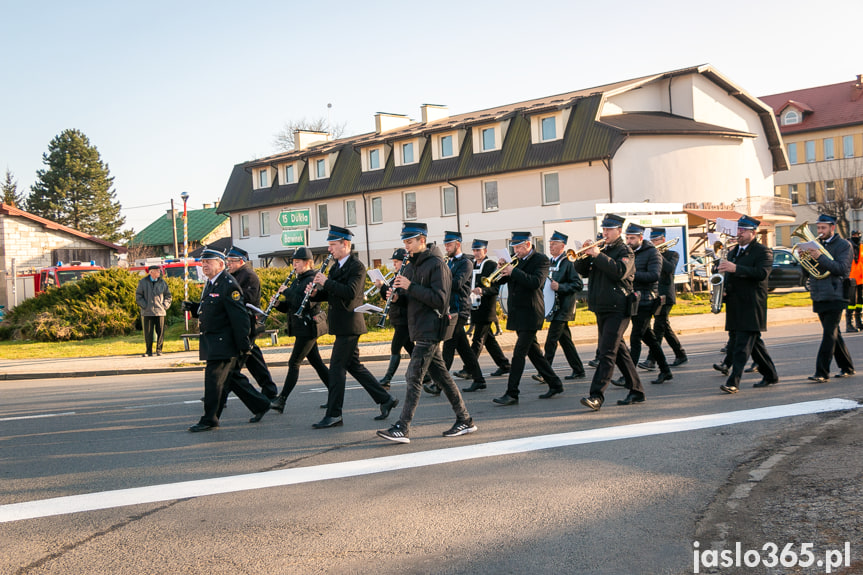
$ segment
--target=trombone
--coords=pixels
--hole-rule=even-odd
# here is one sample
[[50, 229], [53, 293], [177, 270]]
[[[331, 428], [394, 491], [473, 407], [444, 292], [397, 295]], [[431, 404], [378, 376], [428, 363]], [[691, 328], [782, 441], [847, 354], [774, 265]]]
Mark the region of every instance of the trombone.
[[511, 261], [500, 267], [491, 274], [489, 276], [481, 278], [481, 282], [484, 287], [488, 288], [492, 286], [495, 282], [499, 281], [503, 271], [509, 267], [515, 269], [518, 265], [518, 259], [514, 257]]
[[[819, 272], [817, 259], [813, 258], [808, 251], [803, 251], [798, 248], [799, 244], [796, 244], [791, 251], [793, 257], [805, 270], [813, 279], [824, 279], [830, 275], [830, 271]], [[811, 242], [817, 245], [819, 250], [822, 255], [826, 255], [830, 260], [834, 259], [830, 253], [817, 240], [821, 240], [821, 236], [814, 236], [808, 226], [808, 222], [804, 222], [791, 233], [791, 237], [796, 237], [806, 242]]]
[[577, 250], [570, 249], [565, 252], [567, 258], [571, 263], [588, 257], [585, 252], [591, 248], [596, 247], [600, 249], [604, 247], [606, 240], [602, 238]]
[[675, 246], [676, 246], [680, 238], [673, 238], [666, 241], [654, 247], [661, 253], [664, 253]]

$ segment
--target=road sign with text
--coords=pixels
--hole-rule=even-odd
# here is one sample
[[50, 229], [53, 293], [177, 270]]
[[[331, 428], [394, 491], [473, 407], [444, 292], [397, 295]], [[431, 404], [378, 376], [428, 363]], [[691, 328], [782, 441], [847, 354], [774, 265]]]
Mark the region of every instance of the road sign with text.
[[280, 211], [279, 218], [279, 223], [281, 227], [286, 228], [306, 227], [310, 226], [310, 208], [304, 209]]

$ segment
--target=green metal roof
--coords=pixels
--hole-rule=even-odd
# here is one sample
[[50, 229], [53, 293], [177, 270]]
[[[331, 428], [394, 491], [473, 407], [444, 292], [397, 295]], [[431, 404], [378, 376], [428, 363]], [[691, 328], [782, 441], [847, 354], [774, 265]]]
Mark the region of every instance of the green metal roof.
[[[209, 235], [217, 228], [224, 223], [228, 216], [217, 213], [217, 207], [188, 211], [188, 238], [190, 242], [200, 242]], [[156, 246], [173, 244], [173, 234], [170, 222], [166, 215], [160, 217], [134, 236], [130, 244], [138, 246]], [[178, 210], [175, 222], [178, 241], [183, 242], [183, 225], [182, 210]]]

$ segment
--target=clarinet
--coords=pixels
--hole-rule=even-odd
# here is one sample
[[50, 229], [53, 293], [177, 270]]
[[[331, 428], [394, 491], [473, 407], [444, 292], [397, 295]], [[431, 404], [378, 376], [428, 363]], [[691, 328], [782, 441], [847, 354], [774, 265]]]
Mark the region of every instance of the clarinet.
[[[318, 288], [314, 287], [312, 289], [305, 293], [304, 299], [303, 299], [294, 315], [295, 317], [302, 318], [302, 317], [311, 295]], [[329, 264], [332, 259], [332, 254], [328, 254], [327, 258], [324, 261], [317, 273], [324, 273]]]
[[[266, 318], [276, 303], [280, 294], [277, 287], [277, 289], [274, 294], [269, 301], [267, 307], [264, 312]], [[280, 286], [290, 287], [293, 281], [296, 276], [296, 272], [292, 269], [292, 270], [286, 279]]]
[[[377, 325], [378, 328], [384, 328], [396, 287], [391, 287], [389, 292], [381, 318]], [[399, 271], [393, 278], [393, 286], [396, 278], [400, 276], [404, 270], [410, 256], [408, 253], [402, 260], [402, 265]]]

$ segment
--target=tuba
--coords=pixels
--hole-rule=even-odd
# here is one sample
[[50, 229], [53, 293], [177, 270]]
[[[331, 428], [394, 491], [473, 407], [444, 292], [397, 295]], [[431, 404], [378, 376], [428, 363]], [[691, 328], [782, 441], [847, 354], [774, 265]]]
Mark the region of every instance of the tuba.
[[[830, 275], [829, 271], [819, 272], [817, 265], [817, 260], [807, 252], [798, 249], [798, 245], [795, 245], [791, 251], [793, 257], [813, 279], [824, 279]], [[798, 238], [806, 242], [814, 242], [819, 248], [820, 253], [833, 260], [832, 255], [817, 240], [821, 240], [820, 236], [814, 236], [808, 226], [808, 222], [804, 222], [791, 233], [791, 236]]]

